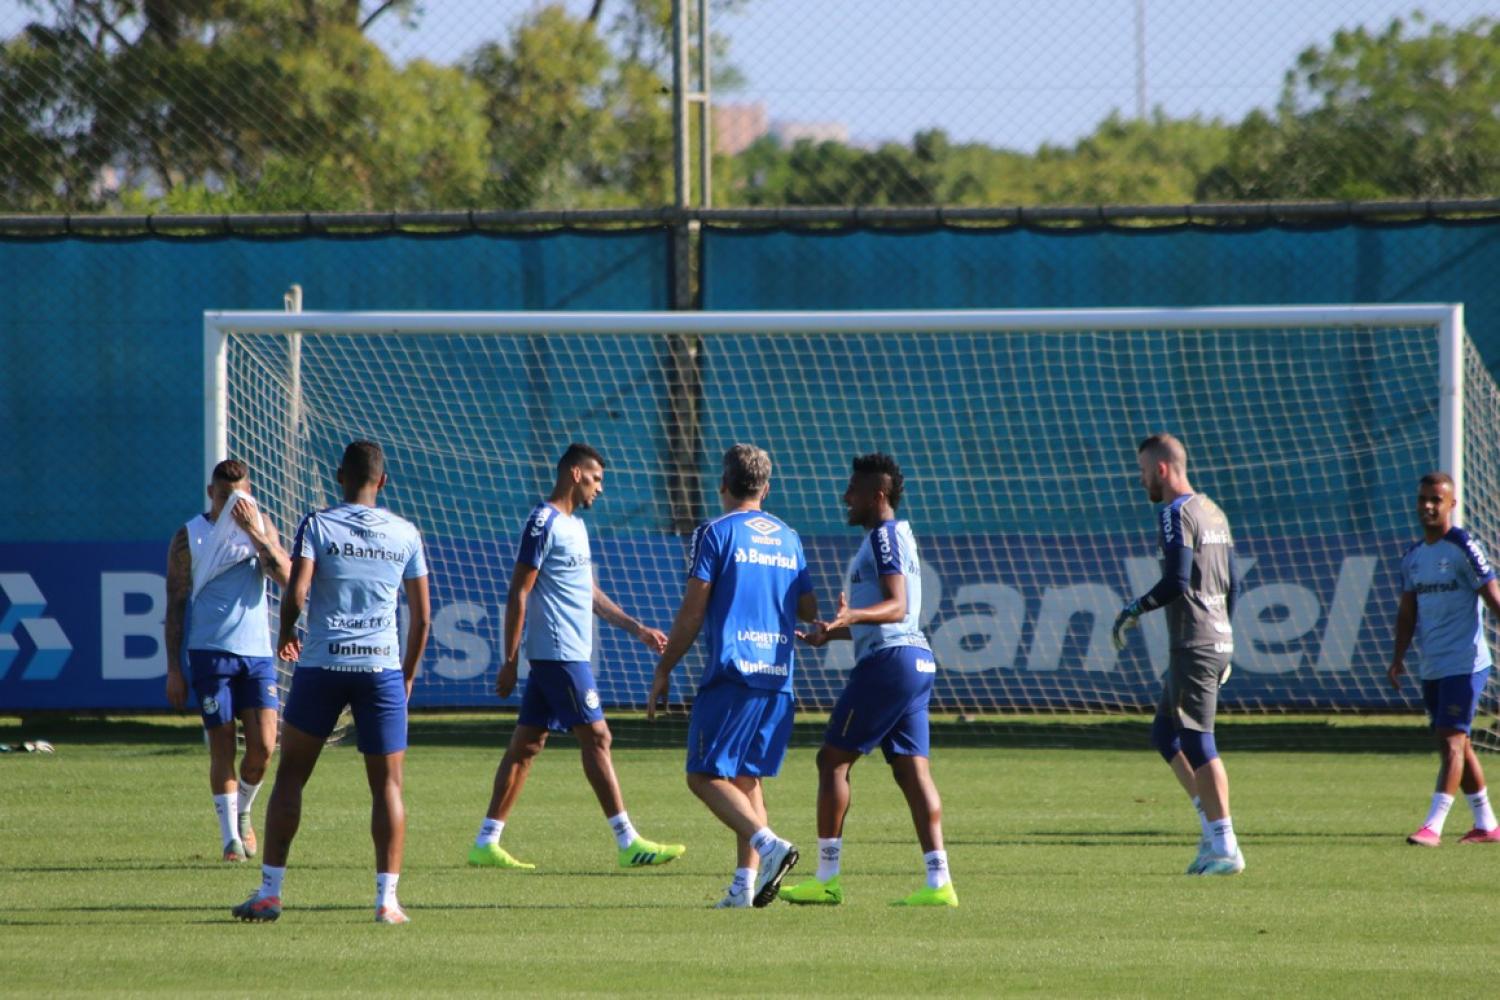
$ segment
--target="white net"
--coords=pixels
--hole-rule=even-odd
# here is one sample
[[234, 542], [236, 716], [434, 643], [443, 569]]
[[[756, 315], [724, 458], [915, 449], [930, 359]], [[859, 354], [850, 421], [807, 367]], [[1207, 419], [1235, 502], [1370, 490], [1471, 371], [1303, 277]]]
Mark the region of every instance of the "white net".
[[[249, 461], [271, 513], [288, 533], [304, 511], [335, 500], [334, 469], [345, 442], [366, 436], [387, 447], [391, 479], [384, 502], [424, 530], [433, 574], [435, 633], [413, 696], [415, 706], [492, 706], [506, 588], [523, 518], [550, 487], [556, 458], [571, 440], [592, 444], [607, 458], [605, 493], [587, 514], [599, 584], [635, 617], [667, 629], [681, 595], [687, 534], [695, 521], [717, 514], [718, 459], [732, 442], [753, 441], [771, 452], [775, 469], [767, 506], [802, 533], [824, 609], [831, 607], [860, 534], [844, 524], [841, 498], [853, 455], [879, 450], [895, 456], [907, 476], [901, 515], [911, 520], [923, 555], [924, 623], [940, 666], [934, 698], [941, 711], [1139, 712], [1154, 705], [1168, 653], [1162, 616], [1149, 616], [1121, 655], [1107, 635], [1116, 610], [1158, 578], [1153, 512], [1138, 483], [1134, 447], [1148, 432], [1171, 430], [1189, 447], [1191, 480], [1228, 512], [1247, 586], [1236, 612], [1235, 677], [1223, 692], [1225, 710], [1409, 710], [1418, 704], [1411, 689], [1396, 694], [1385, 681], [1401, 551], [1419, 532], [1413, 515], [1416, 478], [1439, 463], [1439, 337], [1435, 325], [1381, 326], [1350, 308], [1344, 321], [1295, 328], [1087, 329], [962, 332], [779, 332], [771, 317], [759, 333], [665, 334], [323, 333], [309, 314], [302, 336], [236, 331], [229, 339], [228, 452]], [[1494, 436], [1500, 414], [1494, 382], [1470, 346], [1466, 368], [1467, 521], [1493, 551], [1500, 518]], [[606, 706], [643, 705], [654, 658], [625, 634], [601, 624], [594, 661]], [[847, 643], [798, 653], [797, 694], [805, 707], [831, 705], [853, 661]], [[699, 663], [691, 659], [674, 686], [674, 700], [688, 699]]]

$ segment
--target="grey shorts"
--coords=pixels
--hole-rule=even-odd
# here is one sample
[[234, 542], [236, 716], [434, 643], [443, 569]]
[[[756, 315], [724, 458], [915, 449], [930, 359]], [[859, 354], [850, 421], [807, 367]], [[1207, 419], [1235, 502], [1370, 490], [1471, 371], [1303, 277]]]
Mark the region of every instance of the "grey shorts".
[[1221, 678], [1230, 662], [1230, 654], [1216, 651], [1209, 647], [1171, 650], [1158, 712], [1173, 720], [1176, 728], [1213, 733]]

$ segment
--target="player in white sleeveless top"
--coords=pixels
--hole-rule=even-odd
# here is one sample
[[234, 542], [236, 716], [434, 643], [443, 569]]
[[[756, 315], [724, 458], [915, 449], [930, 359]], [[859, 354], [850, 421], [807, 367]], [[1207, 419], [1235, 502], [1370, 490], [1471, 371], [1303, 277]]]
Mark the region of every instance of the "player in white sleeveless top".
[[[210, 507], [177, 531], [169, 547], [165, 639], [168, 664], [165, 696], [176, 710], [186, 707], [190, 685], [200, 709], [210, 751], [209, 781], [219, 824], [223, 860], [237, 863], [256, 854], [257, 844], [250, 813], [276, 740], [278, 696], [267, 609], [266, 578], [286, 586], [291, 561], [279, 542], [279, 534], [250, 498], [248, 467], [239, 460], [226, 460], [215, 465], [207, 491]], [[236, 779], [236, 717], [242, 722], [246, 749]]]

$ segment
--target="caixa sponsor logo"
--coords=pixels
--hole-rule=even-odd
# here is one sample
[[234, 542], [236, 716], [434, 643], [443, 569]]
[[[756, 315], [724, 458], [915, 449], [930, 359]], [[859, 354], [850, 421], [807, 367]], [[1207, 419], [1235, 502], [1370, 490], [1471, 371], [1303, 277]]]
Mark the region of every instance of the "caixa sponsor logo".
[[46, 608], [46, 599], [30, 575], [23, 573], [0, 573], [0, 601], [5, 609], [0, 614], [0, 679], [7, 677], [12, 667], [21, 657], [23, 647], [18, 636], [30, 645], [30, 655], [24, 659], [20, 676], [22, 680], [41, 681], [56, 679], [71, 654], [73, 647], [56, 619], [42, 615]]
[[[981, 579], [945, 592], [941, 567], [930, 557], [923, 563], [921, 625], [929, 638], [935, 660], [943, 671], [969, 673], [1002, 670], [1041, 672], [1069, 670], [1104, 673], [1120, 669], [1124, 659], [1144, 653], [1157, 676], [1167, 669], [1169, 646], [1165, 614], [1157, 612], [1141, 617], [1140, 634], [1122, 655], [1114, 649], [1110, 635], [1115, 614], [1131, 595], [1146, 592], [1160, 577], [1159, 561], [1144, 557], [1122, 559], [1131, 594], [1126, 594], [1101, 582], [1086, 580], [1023, 590], [1006, 581]], [[1302, 582], [1255, 582], [1256, 558], [1240, 557], [1237, 561], [1247, 584], [1234, 609], [1232, 635], [1220, 641], [1226, 651], [1232, 648], [1235, 667], [1255, 674], [1278, 675], [1308, 669], [1321, 673], [1349, 672], [1356, 668], [1357, 642], [1368, 609], [1378, 557], [1352, 554], [1341, 559], [1331, 598], [1325, 605], [1319, 590]], [[820, 664], [826, 669], [852, 669], [854, 659], [850, 643], [834, 643], [825, 648]]]

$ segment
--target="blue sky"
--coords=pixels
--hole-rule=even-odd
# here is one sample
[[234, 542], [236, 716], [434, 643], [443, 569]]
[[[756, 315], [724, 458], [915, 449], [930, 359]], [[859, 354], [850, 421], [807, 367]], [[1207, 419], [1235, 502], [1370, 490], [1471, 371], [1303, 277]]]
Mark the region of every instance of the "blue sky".
[[[943, 127], [955, 138], [1031, 150], [1043, 142], [1070, 143], [1093, 129], [1113, 108], [1132, 115], [1136, 105], [1135, 0], [745, 0], [742, 13], [717, 18], [713, 27], [730, 38], [730, 57], [747, 78], [745, 87], [718, 100], [764, 103], [773, 120], [842, 122], [856, 141], [907, 140], [920, 128]], [[1297, 54], [1309, 45], [1324, 44], [1339, 27], [1383, 27], [1392, 17], [1423, 8], [1432, 19], [1456, 25], [1499, 10], [1492, 0], [1428, 0], [1420, 4], [1382, 0], [1145, 0], [1147, 103], [1177, 117], [1198, 114], [1236, 120], [1255, 107], [1271, 107]], [[481, 40], [506, 36], [513, 23], [542, 4], [537, 0], [427, 0], [415, 31], [387, 20], [374, 35], [398, 60], [422, 56], [445, 62], [456, 60]], [[9, 34], [28, 17], [18, 0], [0, 0], [0, 37]], [[581, 15], [590, 0], [563, 0], [563, 6]]]

